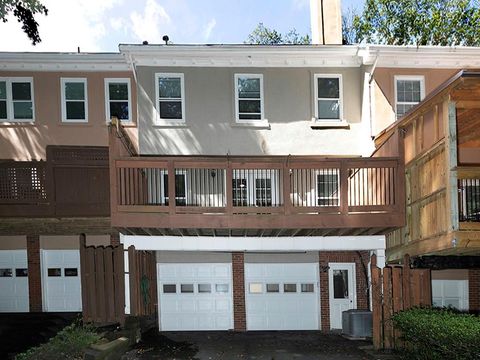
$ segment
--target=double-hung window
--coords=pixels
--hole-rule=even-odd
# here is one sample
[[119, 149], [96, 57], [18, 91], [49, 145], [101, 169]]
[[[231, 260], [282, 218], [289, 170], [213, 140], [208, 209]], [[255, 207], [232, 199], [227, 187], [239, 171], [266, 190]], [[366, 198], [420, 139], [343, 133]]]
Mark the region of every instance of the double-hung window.
[[424, 76], [395, 76], [395, 88], [396, 110], [396, 116], [398, 120], [413, 107], [423, 100], [425, 95], [424, 82]]
[[317, 174], [317, 206], [339, 206], [339, 173], [337, 169], [322, 169]]
[[62, 121], [67, 123], [72, 122], [88, 122], [88, 108], [87, 85], [87, 78], [61, 78], [61, 87], [62, 109]]
[[263, 74], [234, 74], [235, 88], [235, 117], [237, 123], [249, 123], [253, 124], [265, 121], [264, 110], [263, 79]]
[[113, 116], [117, 117], [121, 121], [127, 123], [132, 121], [131, 110], [131, 92], [130, 79], [126, 78], [109, 78], [105, 80], [105, 88], [106, 110], [107, 121], [110, 121]]
[[339, 74], [315, 74], [314, 77], [315, 111], [315, 117], [317, 121], [343, 121], [343, 99], [342, 76]]
[[184, 73], [155, 73], [156, 106], [158, 117], [158, 123], [181, 123], [185, 122], [185, 100], [184, 77]]
[[0, 121], [29, 122], [34, 121], [33, 81], [33, 78], [0, 78]]

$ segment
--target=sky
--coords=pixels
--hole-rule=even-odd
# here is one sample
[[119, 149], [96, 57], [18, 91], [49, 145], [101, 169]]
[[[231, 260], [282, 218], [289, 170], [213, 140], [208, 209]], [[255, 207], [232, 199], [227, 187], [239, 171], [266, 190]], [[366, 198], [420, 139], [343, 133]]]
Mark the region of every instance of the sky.
[[[119, 43], [140, 43], [145, 40], [151, 44], [163, 43], [162, 38], [167, 33], [172, 42], [178, 44], [217, 43], [242, 43], [260, 21], [266, 26], [284, 33], [294, 28], [302, 35], [310, 32], [309, 0], [120, 0], [41, 0], [48, 9], [48, 16], [41, 15], [36, 17], [42, 42], [34, 47], [21, 29], [21, 24], [11, 15], [6, 23], [0, 22], [0, 51], [43, 51], [76, 52], [78, 47], [84, 52], [117, 52]], [[343, 10], [353, 7], [359, 9], [363, 7], [364, 0], [342, 0]]]

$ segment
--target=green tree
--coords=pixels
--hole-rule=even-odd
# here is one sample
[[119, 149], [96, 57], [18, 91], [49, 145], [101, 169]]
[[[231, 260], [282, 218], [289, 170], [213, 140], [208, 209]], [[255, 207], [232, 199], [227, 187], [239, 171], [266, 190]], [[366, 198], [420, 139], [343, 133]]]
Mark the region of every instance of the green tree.
[[262, 23], [259, 23], [255, 29], [248, 35], [247, 40], [243, 43], [247, 44], [266, 45], [293, 44], [310, 44], [311, 42], [310, 36], [308, 34], [302, 35], [299, 34], [295, 28], [291, 30], [287, 33], [282, 35], [282, 34], [275, 30], [267, 27]]
[[42, 41], [41, 40], [38, 30], [38, 24], [34, 17], [35, 14], [41, 14], [48, 15], [48, 9], [37, 0], [0, 0], [0, 18], [3, 22], [7, 22], [7, 17], [11, 12], [16, 17], [18, 21], [22, 23], [22, 29], [27, 35], [32, 42], [33, 46]]
[[357, 42], [363, 42], [375, 44], [402, 45], [435, 45], [450, 46], [457, 45], [470, 46], [480, 46], [480, 15], [479, 0], [367, 0], [362, 15], [354, 16], [353, 25]]

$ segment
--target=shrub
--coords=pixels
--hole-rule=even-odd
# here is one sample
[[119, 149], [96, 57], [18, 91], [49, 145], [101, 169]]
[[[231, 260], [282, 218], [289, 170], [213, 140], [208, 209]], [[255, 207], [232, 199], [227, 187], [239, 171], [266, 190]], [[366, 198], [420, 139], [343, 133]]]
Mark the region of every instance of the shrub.
[[409, 310], [403, 311], [393, 316], [394, 327], [401, 331], [405, 346], [401, 355], [406, 359], [429, 360], [469, 360], [480, 359], [480, 318], [471, 315], [458, 313], [449, 309], [440, 309], [414, 308]]
[[83, 351], [90, 345], [100, 340], [100, 337], [92, 326], [85, 326], [78, 323], [74, 323], [66, 327], [58, 333], [46, 343], [36, 347], [32, 348], [27, 351], [16, 356], [16, 360], [61, 360], [68, 359], [70, 360], [83, 358]]

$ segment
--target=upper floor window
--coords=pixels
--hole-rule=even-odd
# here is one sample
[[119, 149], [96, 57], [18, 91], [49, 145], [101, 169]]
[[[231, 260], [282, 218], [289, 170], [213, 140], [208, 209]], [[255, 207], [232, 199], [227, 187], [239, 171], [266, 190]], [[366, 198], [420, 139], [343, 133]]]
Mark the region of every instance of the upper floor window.
[[180, 73], [158, 73], [155, 75], [156, 89], [156, 106], [159, 119], [164, 122], [185, 122], [185, 101], [184, 78], [184, 74]]
[[62, 122], [88, 122], [88, 108], [87, 85], [87, 78], [61, 78]]
[[110, 78], [105, 80], [105, 88], [106, 110], [106, 114], [108, 122], [114, 116], [123, 122], [132, 122], [131, 111], [131, 92], [130, 79], [126, 78]]
[[33, 78], [0, 78], [0, 121], [13, 121], [17, 122], [28, 121], [34, 121], [33, 81]]
[[263, 74], [235, 74], [234, 78], [235, 84], [235, 113], [236, 121], [240, 123], [254, 123], [260, 120], [265, 120], [264, 113], [263, 77]]
[[314, 78], [315, 82], [314, 88], [315, 96], [315, 116], [317, 120], [329, 120], [340, 121], [343, 119], [342, 82], [342, 76], [338, 74], [315, 74]]
[[425, 95], [424, 84], [424, 76], [395, 76], [395, 88], [396, 110], [396, 116], [398, 120], [413, 107], [423, 100]]

